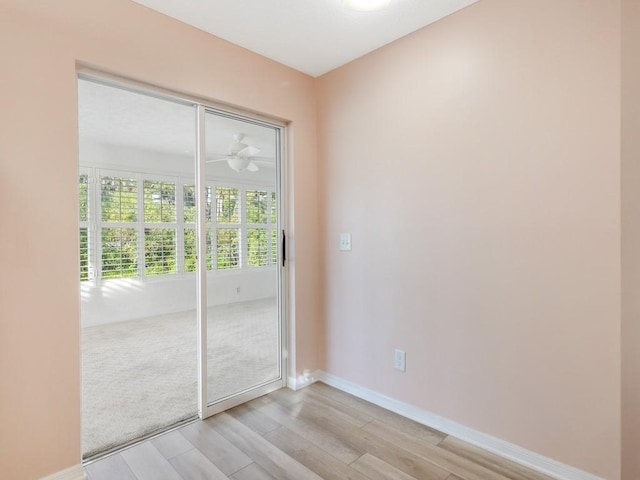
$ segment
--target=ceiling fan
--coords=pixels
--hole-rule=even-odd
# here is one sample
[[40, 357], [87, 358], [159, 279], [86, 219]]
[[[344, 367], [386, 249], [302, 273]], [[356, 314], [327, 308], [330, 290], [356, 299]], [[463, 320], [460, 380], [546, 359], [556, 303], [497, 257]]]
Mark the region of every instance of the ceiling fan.
[[255, 172], [259, 170], [257, 163], [271, 165], [273, 164], [264, 157], [255, 157], [260, 151], [260, 149], [242, 142], [246, 134], [239, 133], [233, 134], [233, 139], [228, 148], [226, 155], [214, 155], [213, 158], [206, 161], [208, 163], [226, 161], [230, 168], [238, 172], [246, 170], [250, 172]]

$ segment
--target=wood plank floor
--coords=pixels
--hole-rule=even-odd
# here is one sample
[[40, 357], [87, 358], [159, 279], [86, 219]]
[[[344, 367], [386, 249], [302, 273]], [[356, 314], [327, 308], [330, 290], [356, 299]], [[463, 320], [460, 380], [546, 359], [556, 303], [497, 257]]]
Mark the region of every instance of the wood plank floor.
[[194, 423], [91, 464], [84, 468], [90, 480], [303, 480], [310, 479], [355, 480], [552, 480], [547, 477], [475, 447], [321, 383], [317, 383], [297, 392], [284, 389], [262, 397], [201, 422]]

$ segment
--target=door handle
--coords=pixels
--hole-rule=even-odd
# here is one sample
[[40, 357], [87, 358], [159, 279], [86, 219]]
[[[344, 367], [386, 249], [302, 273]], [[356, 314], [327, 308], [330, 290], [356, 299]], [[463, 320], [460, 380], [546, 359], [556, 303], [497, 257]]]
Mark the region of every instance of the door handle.
[[285, 266], [286, 256], [286, 234], [284, 228], [282, 231], [282, 264], [283, 268]]

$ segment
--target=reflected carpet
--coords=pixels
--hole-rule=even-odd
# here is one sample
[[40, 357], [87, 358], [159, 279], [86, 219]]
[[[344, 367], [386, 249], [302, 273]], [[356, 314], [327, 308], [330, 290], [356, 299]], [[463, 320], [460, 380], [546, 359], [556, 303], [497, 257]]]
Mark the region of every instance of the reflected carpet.
[[[197, 361], [196, 348], [197, 336], [195, 311], [181, 313], [82, 328], [82, 376], [83, 398], [82, 429], [83, 457], [90, 457], [163, 429], [197, 414]], [[279, 335], [276, 297], [217, 306], [208, 309], [208, 355], [209, 401], [218, 399], [279, 377]]]

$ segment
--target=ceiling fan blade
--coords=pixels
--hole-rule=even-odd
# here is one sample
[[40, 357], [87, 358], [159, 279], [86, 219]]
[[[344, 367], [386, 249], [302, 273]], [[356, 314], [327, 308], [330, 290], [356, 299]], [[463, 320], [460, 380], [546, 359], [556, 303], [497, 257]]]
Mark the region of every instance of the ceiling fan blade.
[[252, 160], [248, 165], [246, 169], [251, 172], [255, 172], [259, 170], [259, 168]]
[[261, 151], [257, 148], [252, 146], [246, 146], [236, 153], [237, 156], [248, 157], [255, 156]]
[[206, 163], [212, 163], [217, 162], [226, 161], [230, 158], [225, 156], [226, 157], [216, 158], [206, 160]]
[[275, 168], [276, 165], [274, 161], [262, 160], [256, 159], [252, 157], [252, 162], [262, 167]]

